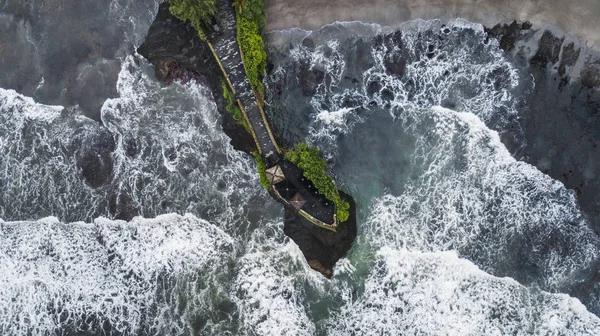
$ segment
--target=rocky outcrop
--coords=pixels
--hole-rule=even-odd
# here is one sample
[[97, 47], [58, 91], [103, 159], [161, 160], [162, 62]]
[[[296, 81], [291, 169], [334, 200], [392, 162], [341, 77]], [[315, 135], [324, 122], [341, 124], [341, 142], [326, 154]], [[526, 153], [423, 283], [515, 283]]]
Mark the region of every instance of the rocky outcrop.
[[[249, 153], [255, 150], [255, 144], [251, 135], [234, 121], [231, 114], [225, 110], [225, 103], [222, 96], [222, 82], [224, 78], [206, 43], [201, 41], [192, 27], [179, 21], [170, 15], [167, 2], [160, 6], [156, 19], [150, 28], [145, 41], [138, 49], [139, 53], [151, 62], [154, 66], [157, 79], [168, 85], [174, 80], [185, 81], [193, 79], [209, 86], [223, 120], [222, 127], [226, 134], [232, 139], [231, 144], [237, 149]], [[334, 264], [349, 250], [356, 236], [356, 225], [355, 204], [351, 197], [344, 194], [343, 197], [351, 204], [350, 219], [338, 228], [337, 232], [330, 231], [317, 226], [297, 215], [293, 209], [287, 207], [285, 211], [284, 233], [297, 243], [312, 268], [328, 277], [332, 277]], [[128, 200], [125, 196], [111, 199], [111, 206], [122, 209], [118, 216], [129, 216]], [[214, 44], [217, 53], [228, 50], [219, 48], [230, 48], [229, 43], [219, 43]], [[316, 89], [311, 86], [314, 81], [310, 77], [306, 83], [306, 95]], [[324, 76], [324, 74], [307, 69], [307, 77]], [[247, 95], [242, 92], [238, 97], [243, 102]], [[234, 62], [230, 55], [222, 58]], [[230, 68], [229, 64], [224, 64], [225, 68]], [[240, 88], [236, 86], [236, 91], [241, 92]], [[235, 83], [243, 81], [232, 79]], [[272, 197], [279, 199], [271, 192]], [[237, 72], [233, 71], [235, 77]]]
[[96, 124], [92, 124], [93, 126], [81, 128], [75, 132], [71, 145], [76, 158], [77, 166], [86, 182], [93, 188], [98, 188], [111, 180], [113, 173], [113, 158], [112, 154], [115, 149], [115, 142], [112, 134], [106, 127]]
[[318, 271], [329, 279], [333, 274], [332, 270], [337, 261], [345, 255], [351, 247], [357, 233], [356, 209], [356, 205], [353, 199], [347, 194], [340, 192], [341, 197], [350, 203], [350, 216], [346, 222], [338, 228], [337, 232], [333, 232], [316, 226], [297, 214], [290, 208], [285, 208], [284, 229], [284, 233], [294, 241], [302, 251], [309, 264], [314, 270]]
[[221, 81], [224, 80], [219, 68], [206, 44], [198, 36], [193, 27], [178, 20], [170, 15], [167, 2], [161, 4], [156, 18], [149, 29], [145, 42], [138, 48], [138, 52], [154, 65], [156, 78], [166, 84], [176, 80], [187, 81], [193, 78], [207, 85], [211, 88], [218, 109], [222, 116], [222, 129], [231, 139], [231, 143], [234, 148], [249, 153], [254, 149], [254, 143], [252, 137], [240, 126], [236, 123], [231, 114], [225, 111], [225, 102], [223, 102]]
[[[504, 141], [505, 145], [520, 159], [528, 162], [574, 191], [581, 207], [588, 218], [591, 227], [600, 234], [600, 154], [600, 54], [573, 41], [549, 31], [532, 31], [529, 25], [514, 24], [495, 27], [488, 32], [500, 40], [502, 48], [513, 58], [516, 64], [521, 64], [523, 73], [534, 79], [531, 88], [523, 100], [519, 115], [520, 135], [512, 134], [520, 140], [515, 142]], [[600, 277], [599, 271], [569, 293], [587, 304]], [[534, 50], [529, 49], [531, 45], [537, 46]], [[594, 311], [597, 315], [600, 311]]]

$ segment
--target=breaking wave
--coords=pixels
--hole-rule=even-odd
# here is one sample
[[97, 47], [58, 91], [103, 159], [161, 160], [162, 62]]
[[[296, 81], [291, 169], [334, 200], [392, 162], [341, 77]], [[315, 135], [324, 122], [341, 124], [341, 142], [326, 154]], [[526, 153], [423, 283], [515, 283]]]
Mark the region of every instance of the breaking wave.
[[182, 216], [171, 214], [150, 219], [136, 218], [132, 222], [116, 221], [100, 218], [91, 223], [63, 223], [53, 216], [33, 222], [0, 222], [0, 264], [4, 271], [0, 276], [0, 331], [3, 335], [44, 334], [63, 334], [66, 330], [93, 331], [103, 330], [109, 333], [185, 334], [189, 332], [192, 318], [198, 315], [210, 316], [220, 293], [217, 285], [227, 273], [227, 265], [234, 254], [234, 240], [216, 226], [191, 215]]
[[[102, 109], [103, 126], [79, 114], [76, 109], [69, 110], [34, 103], [31, 99], [7, 90], [2, 91], [0, 147], [5, 154], [0, 162], [0, 176], [3, 182], [0, 188], [0, 217], [6, 220], [19, 219], [33, 219], [52, 215], [66, 221], [91, 220], [99, 216], [109, 216], [111, 203], [124, 203], [146, 217], [173, 212], [181, 213], [192, 212], [222, 223], [234, 223], [245, 220], [240, 215], [240, 206], [247, 203], [258, 192], [252, 161], [244, 154], [234, 150], [220, 128], [220, 118], [208, 91], [195, 83], [183, 85], [177, 83], [164, 87], [150, 76], [152, 69], [136, 56], [130, 56], [123, 63], [117, 86], [120, 97], [107, 100]], [[82, 166], [86, 161], [98, 157], [100, 161], [93, 167], [94, 171], [106, 171], [106, 183], [99, 188], [92, 188], [82, 176]]]
[[[397, 32], [385, 27], [357, 23], [334, 23], [317, 32], [284, 31], [272, 34], [272, 40], [292, 40], [289, 50], [272, 47], [274, 53], [285, 55], [278, 67], [272, 71], [271, 82], [287, 88], [302, 87], [307, 90], [312, 90], [309, 102], [312, 117], [308, 126], [307, 140], [322, 147], [329, 158], [334, 157], [337, 137], [350, 133], [356, 123], [364, 122], [371, 111], [379, 105], [395, 118], [408, 110], [428, 108], [434, 106], [444, 106], [457, 111], [474, 113], [493, 129], [500, 129], [513, 122], [517, 115], [515, 93], [521, 89], [518, 69], [508, 61], [500, 48], [497, 40], [488, 38], [481, 25], [459, 19], [451, 21], [446, 25], [437, 20], [426, 21], [418, 20], [404, 24]], [[297, 75], [300, 79], [294, 78], [291, 74]]]
[[597, 235], [590, 229], [580, 211], [573, 191], [566, 189], [563, 184], [545, 175], [530, 165], [512, 158], [501, 142], [497, 133], [490, 130], [473, 114], [456, 112], [441, 108], [434, 108], [429, 111], [416, 111], [410, 116], [404, 114], [401, 125], [416, 137], [416, 145], [411, 155], [410, 170], [417, 173], [407, 180], [404, 191], [399, 195], [386, 194], [376, 199], [365, 227], [367, 240], [380, 247], [388, 246], [416, 251], [434, 251], [455, 250], [490, 273], [502, 276], [510, 276], [527, 284], [536, 284], [548, 290], [569, 291], [574, 284], [585, 279], [578, 277], [594, 266], [599, 256]]

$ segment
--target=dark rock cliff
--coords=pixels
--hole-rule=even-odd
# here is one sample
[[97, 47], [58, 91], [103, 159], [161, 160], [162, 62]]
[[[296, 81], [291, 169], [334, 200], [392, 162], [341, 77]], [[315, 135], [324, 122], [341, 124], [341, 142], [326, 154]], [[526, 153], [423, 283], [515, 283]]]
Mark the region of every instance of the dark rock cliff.
[[234, 148], [249, 153], [254, 149], [254, 143], [252, 137], [242, 127], [237, 124], [231, 115], [225, 111], [225, 103], [222, 96], [221, 82], [224, 80], [217, 63], [214, 59], [207, 45], [198, 36], [193, 27], [174, 18], [169, 12], [167, 2], [161, 4], [156, 18], [149, 30], [145, 41], [138, 49], [138, 53], [150, 61], [154, 66], [157, 79], [167, 84], [175, 80], [187, 81], [191, 79], [195, 79], [208, 85], [212, 91], [218, 109], [222, 116], [222, 130], [231, 138], [231, 143]]

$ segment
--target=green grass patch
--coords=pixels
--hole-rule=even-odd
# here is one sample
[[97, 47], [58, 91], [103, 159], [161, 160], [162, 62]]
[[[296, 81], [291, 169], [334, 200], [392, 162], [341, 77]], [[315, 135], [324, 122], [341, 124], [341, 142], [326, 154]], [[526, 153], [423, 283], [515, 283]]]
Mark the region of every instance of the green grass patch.
[[170, 13], [181, 21], [188, 22], [195, 28], [202, 40], [207, 40], [207, 34], [217, 14], [217, 0], [169, 0], [169, 9]]
[[235, 121], [241, 126], [249, 133], [251, 133], [250, 127], [247, 122], [240, 108], [234, 99], [226, 83], [222, 81], [223, 96], [227, 104], [225, 109], [232, 114]]
[[270, 187], [270, 184], [267, 177], [265, 172], [267, 168], [262, 158], [258, 152], [259, 151], [254, 151], [253, 154], [255, 161], [257, 165], [257, 169], [260, 179], [260, 183], [267, 191]]
[[303, 170], [303, 175], [311, 181], [315, 186], [320, 194], [324, 195], [328, 200], [332, 201], [335, 205], [337, 219], [341, 222], [347, 221], [349, 214], [349, 203], [342, 199], [333, 181], [326, 171], [327, 165], [323, 158], [321, 157], [319, 149], [309, 147], [306, 143], [296, 144], [293, 150], [286, 151], [284, 155], [285, 159], [293, 163]]
[[239, 46], [242, 52], [247, 76], [252, 87], [258, 96], [259, 104], [263, 105], [265, 89], [262, 80], [265, 70], [267, 57], [262, 36], [263, 31], [266, 24], [266, 17], [264, 11], [264, 0], [237, 0], [233, 3], [236, 8], [237, 36]]

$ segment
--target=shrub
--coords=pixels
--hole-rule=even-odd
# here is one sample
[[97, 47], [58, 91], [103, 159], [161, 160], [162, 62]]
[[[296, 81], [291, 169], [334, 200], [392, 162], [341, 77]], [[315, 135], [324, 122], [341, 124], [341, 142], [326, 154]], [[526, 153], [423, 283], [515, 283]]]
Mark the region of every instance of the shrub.
[[232, 114], [234, 119], [238, 125], [241, 125], [248, 133], [252, 133], [251, 132], [250, 128], [243, 114], [243, 113], [231, 94], [228, 87], [226, 83], [222, 81], [223, 96], [226, 103], [226, 110]]
[[234, 3], [236, 6], [237, 36], [239, 46], [242, 52], [246, 74], [252, 87], [258, 96], [259, 104], [263, 105], [264, 93], [264, 86], [261, 81], [265, 71], [267, 56], [264, 47], [262, 36], [263, 31], [266, 24], [266, 17], [264, 11], [264, 0], [239, 0]]
[[196, 30], [202, 40], [206, 40], [207, 36], [207, 32], [215, 18], [217, 11], [216, 0], [169, 0], [169, 10], [171, 14], [180, 20], [186, 22], [190, 22], [191, 24]]
[[267, 177], [265, 172], [267, 168], [259, 153], [256, 151], [257, 152], [253, 152], [253, 154], [255, 161], [257, 165], [257, 169], [260, 179], [260, 183], [264, 188], [268, 190], [270, 188], [270, 184]]
[[325, 196], [328, 200], [332, 201], [335, 205], [337, 219], [341, 222], [347, 221], [349, 215], [348, 211], [349, 207], [349, 203], [342, 199], [331, 177], [326, 173], [327, 165], [321, 156], [319, 149], [309, 147], [306, 143], [296, 144], [293, 150], [287, 151], [284, 155], [285, 159], [293, 163], [303, 170], [303, 175], [313, 183], [319, 193]]

